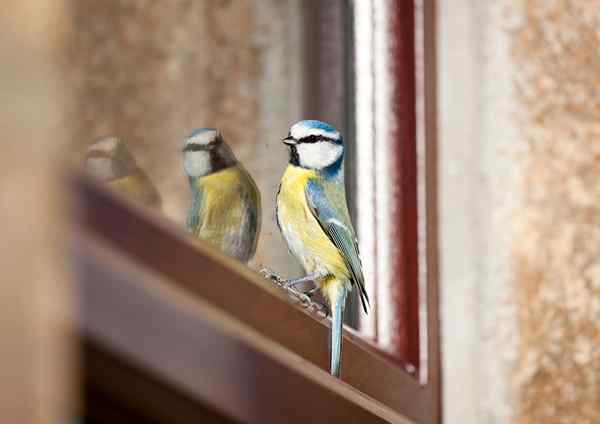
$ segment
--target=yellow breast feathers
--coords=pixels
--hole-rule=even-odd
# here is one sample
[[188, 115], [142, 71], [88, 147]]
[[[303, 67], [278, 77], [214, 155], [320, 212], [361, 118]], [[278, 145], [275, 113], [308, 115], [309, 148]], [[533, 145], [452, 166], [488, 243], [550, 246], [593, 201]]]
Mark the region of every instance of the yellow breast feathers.
[[[315, 171], [289, 165], [286, 170], [282, 179], [280, 190], [277, 201], [277, 217], [282, 232], [287, 241], [291, 251], [301, 262], [307, 274], [318, 273], [322, 275], [330, 275], [342, 281], [349, 281], [350, 274], [338, 249], [328, 237], [313, 214], [307, 202], [305, 191], [309, 179], [317, 177]], [[321, 287], [326, 284], [327, 280], [320, 282]]]
[[127, 197], [140, 202], [144, 205], [157, 208], [161, 208], [161, 202], [160, 195], [147, 176], [142, 172], [138, 172], [133, 174], [110, 182], [109, 186], [118, 192]]
[[202, 204], [198, 212], [200, 225], [192, 230], [196, 236], [218, 247], [228, 255], [247, 261], [253, 254], [256, 247], [257, 233], [260, 223], [260, 216], [258, 191], [254, 183], [245, 170], [238, 165], [208, 175], [200, 178], [195, 182], [197, 189], [201, 192]]

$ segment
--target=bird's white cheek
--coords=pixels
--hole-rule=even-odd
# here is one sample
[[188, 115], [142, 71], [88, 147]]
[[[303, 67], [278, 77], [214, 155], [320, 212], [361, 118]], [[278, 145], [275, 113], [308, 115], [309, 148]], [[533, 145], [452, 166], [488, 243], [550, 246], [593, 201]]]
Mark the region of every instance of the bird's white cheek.
[[297, 145], [300, 164], [305, 167], [319, 169], [324, 168], [336, 162], [342, 155], [343, 151], [343, 147], [340, 145], [328, 142], [318, 142], [316, 143], [304, 143]]
[[112, 161], [108, 158], [101, 157], [99, 158], [91, 158], [87, 159], [85, 167], [87, 172], [95, 178], [105, 181], [107, 181], [114, 178], [114, 174], [112, 166]]
[[210, 173], [211, 169], [211, 165], [210, 156], [209, 152], [203, 151], [191, 151], [184, 154], [184, 168], [187, 175], [191, 177], [200, 177]]

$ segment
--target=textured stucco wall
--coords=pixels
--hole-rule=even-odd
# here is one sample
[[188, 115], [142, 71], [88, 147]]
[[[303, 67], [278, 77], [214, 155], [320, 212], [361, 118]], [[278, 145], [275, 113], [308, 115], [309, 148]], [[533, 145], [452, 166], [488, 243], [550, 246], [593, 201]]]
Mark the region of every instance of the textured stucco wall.
[[598, 51], [600, 43], [600, 1], [548, 1], [526, 0], [512, 6], [513, 19], [509, 28], [513, 58], [518, 70], [515, 76], [520, 134], [522, 178], [522, 202], [517, 213], [518, 233], [513, 246], [515, 276], [514, 289], [520, 338], [517, 360], [511, 382], [516, 401], [515, 423], [567, 423], [588, 424], [600, 422], [600, 186], [600, 59]]
[[279, 179], [287, 161], [287, 153], [279, 141], [287, 132], [289, 124], [299, 119], [302, 105], [301, 86], [301, 2], [297, 0], [232, 1], [220, 0], [154, 2], [145, 0], [119, 1], [70, 0], [73, 11], [75, 35], [70, 46], [70, 67], [64, 71], [73, 81], [78, 99], [78, 133], [73, 143], [76, 151], [98, 136], [116, 134], [128, 140], [137, 159], [155, 181], [162, 196], [165, 215], [180, 223], [184, 221], [188, 198], [188, 186], [181, 169], [180, 150], [183, 138], [195, 127], [217, 127], [256, 180], [263, 198], [263, 229], [255, 262], [268, 264], [281, 271], [294, 272], [297, 268], [284, 247], [274, 222], [274, 199]]

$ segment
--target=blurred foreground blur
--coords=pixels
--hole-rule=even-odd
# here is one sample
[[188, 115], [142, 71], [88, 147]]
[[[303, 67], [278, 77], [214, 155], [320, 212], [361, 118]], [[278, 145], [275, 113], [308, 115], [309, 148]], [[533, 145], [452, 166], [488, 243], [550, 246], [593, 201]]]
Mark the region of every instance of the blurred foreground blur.
[[63, 1], [4, 1], [0, 24], [0, 125], [2, 131], [0, 162], [0, 264], [3, 293], [0, 299], [0, 325], [4, 339], [0, 351], [0, 407], [3, 423], [63, 423], [74, 408], [74, 377], [77, 366], [72, 327], [73, 309], [70, 280], [67, 273], [65, 228], [67, 207], [58, 176], [64, 161], [62, 148], [71, 135], [66, 118], [67, 105], [71, 99], [60, 66], [66, 34], [66, 12]]

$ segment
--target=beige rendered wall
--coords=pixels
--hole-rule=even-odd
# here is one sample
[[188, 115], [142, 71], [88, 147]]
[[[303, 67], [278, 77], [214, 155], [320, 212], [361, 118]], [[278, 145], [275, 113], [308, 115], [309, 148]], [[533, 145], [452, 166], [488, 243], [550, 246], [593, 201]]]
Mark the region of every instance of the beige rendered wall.
[[520, 342], [511, 385], [517, 396], [515, 423], [600, 423], [600, 184], [600, 57], [597, 49], [600, 44], [600, 2], [571, 0], [549, 2], [528, 0], [512, 7], [514, 18], [509, 28], [512, 53], [517, 70], [515, 80], [522, 155], [522, 203], [516, 216], [518, 234], [512, 250], [515, 272], [514, 287]]

